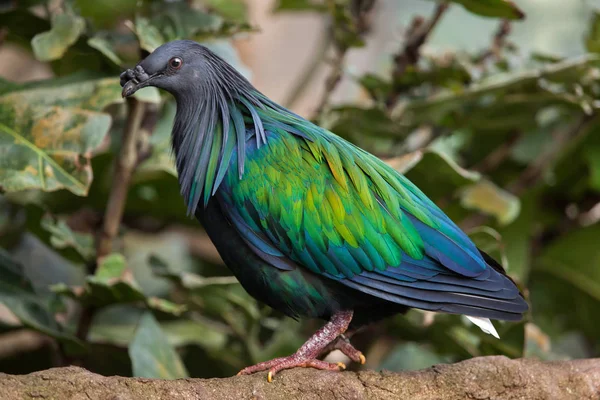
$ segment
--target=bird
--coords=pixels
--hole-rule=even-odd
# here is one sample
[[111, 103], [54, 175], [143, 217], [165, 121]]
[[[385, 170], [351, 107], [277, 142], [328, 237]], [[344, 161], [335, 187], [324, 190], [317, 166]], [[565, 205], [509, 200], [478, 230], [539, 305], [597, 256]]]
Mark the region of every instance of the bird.
[[345, 369], [345, 364], [325, 362], [319, 358], [333, 349], [339, 349], [352, 361], [365, 364], [365, 357], [349, 340], [352, 333], [364, 326], [413, 308], [429, 311], [464, 315], [487, 333], [499, 337], [490, 319], [520, 321], [529, 308], [523, 295], [499, 263], [475, 245], [465, 233], [432, 201], [407, 178], [375, 156], [278, 104], [260, 92], [233, 67], [206, 47], [191, 40], [177, 40], [161, 45], [135, 66], [119, 75], [123, 98], [131, 96], [139, 89], [150, 86], [165, 90], [175, 98], [176, 110], [171, 137], [180, 190], [189, 214], [200, 222], [227, 266], [251, 296], [292, 318], [314, 318], [326, 321], [294, 354], [244, 368], [239, 375], [266, 371], [269, 383], [280, 370], [298, 367], [335, 371]]

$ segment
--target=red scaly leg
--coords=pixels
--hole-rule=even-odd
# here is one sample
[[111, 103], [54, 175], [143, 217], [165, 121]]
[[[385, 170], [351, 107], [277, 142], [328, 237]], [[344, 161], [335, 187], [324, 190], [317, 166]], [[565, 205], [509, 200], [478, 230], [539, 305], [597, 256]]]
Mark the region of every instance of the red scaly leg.
[[238, 375], [245, 375], [269, 369], [267, 380], [271, 382], [275, 374], [284, 369], [288, 369], [296, 367], [310, 367], [325, 370], [344, 370], [346, 366], [342, 363], [335, 364], [322, 361], [317, 358], [329, 344], [346, 331], [352, 319], [353, 311], [340, 311], [332, 316], [331, 320], [320, 329], [292, 355], [264, 362], [245, 368], [238, 373]]

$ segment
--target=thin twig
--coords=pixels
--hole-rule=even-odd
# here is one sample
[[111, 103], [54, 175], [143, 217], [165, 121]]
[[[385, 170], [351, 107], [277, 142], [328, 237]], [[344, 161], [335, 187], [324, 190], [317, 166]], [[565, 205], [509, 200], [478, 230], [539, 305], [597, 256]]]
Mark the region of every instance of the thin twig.
[[114, 175], [114, 179], [104, 219], [103, 226], [97, 244], [97, 258], [99, 259], [107, 255], [111, 252], [113, 239], [117, 236], [123, 213], [130, 181], [138, 158], [136, 146], [138, 134], [144, 113], [145, 104], [135, 99], [128, 99], [129, 107], [129, 115], [125, 131], [123, 136], [121, 149], [117, 161]]
[[[105, 214], [102, 228], [97, 238], [96, 255], [96, 262], [88, 265], [88, 273], [93, 274], [98, 264], [98, 260], [111, 253], [113, 241], [117, 235], [122, 218], [128, 190], [132, 175], [138, 161], [137, 147], [138, 137], [142, 120], [144, 115], [145, 104], [135, 99], [131, 98], [127, 100], [129, 113], [125, 130], [123, 134], [120, 152], [116, 161], [113, 184]], [[84, 306], [81, 311], [75, 335], [82, 340], [86, 340], [97, 310], [95, 306]]]
[[515, 131], [509, 136], [505, 142], [504, 142], [477, 164], [469, 169], [475, 171], [486, 173], [499, 167], [510, 155], [512, 150], [521, 136], [521, 132]]
[[149, 103], [145, 105], [145, 111], [138, 135], [138, 147], [136, 169], [141, 164], [152, 156], [154, 150], [150, 142], [150, 137], [153, 133], [159, 118], [159, 107], [157, 104]]
[[[348, 45], [335, 40], [336, 35], [335, 31], [338, 27], [335, 24], [335, 8], [338, 7], [334, 1], [330, 0], [329, 5], [331, 15], [333, 22], [330, 27], [329, 32], [330, 40], [334, 43], [335, 54], [331, 62], [331, 71], [325, 81], [325, 89], [315, 109], [313, 119], [319, 119], [322, 115], [330, 101], [331, 96], [342, 78], [343, 74], [344, 64], [347, 52], [349, 49]], [[354, 0], [351, 4], [351, 10], [354, 26], [358, 34], [362, 36], [370, 30], [370, 23], [369, 14], [376, 2], [372, 0]]]
[[506, 39], [512, 30], [512, 26], [510, 20], [503, 20], [500, 25], [493, 37], [492, 43], [490, 48], [486, 50], [481, 54], [474, 60], [475, 64], [482, 64], [490, 58], [493, 57], [497, 60], [501, 59], [501, 54], [502, 50], [506, 45]]
[[[432, 16], [426, 24], [422, 17], [415, 17], [407, 31], [405, 44], [403, 48], [394, 58], [394, 69], [392, 73], [392, 78], [393, 82], [397, 82], [409, 66], [416, 65], [420, 58], [420, 50], [422, 46], [426, 41], [449, 7], [449, 3], [444, 2], [437, 5]], [[395, 86], [386, 100], [386, 106], [391, 109], [401, 94], [399, 88]]]
[[1, 47], [4, 43], [8, 34], [8, 29], [4, 28], [0, 28], [0, 45]]
[[342, 50], [338, 50], [331, 63], [331, 71], [325, 80], [324, 91], [314, 112], [313, 119], [319, 119], [329, 102], [334, 90], [341, 80], [343, 72], [343, 66], [346, 54], [346, 49]]

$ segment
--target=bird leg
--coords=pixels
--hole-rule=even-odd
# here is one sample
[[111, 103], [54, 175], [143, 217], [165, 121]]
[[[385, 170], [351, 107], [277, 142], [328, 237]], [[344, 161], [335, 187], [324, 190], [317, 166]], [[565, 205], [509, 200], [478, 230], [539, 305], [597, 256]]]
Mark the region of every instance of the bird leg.
[[346, 331], [352, 319], [353, 311], [341, 311], [334, 314], [329, 322], [328, 322], [321, 328], [293, 354], [289, 356], [278, 358], [264, 362], [245, 368], [238, 373], [238, 375], [245, 375], [269, 369], [267, 379], [270, 383], [275, 374], [282, 370], [297, 367], [310, 367], [323, 370], [333, 370], [338, 371], [347, 368], [343, 363], [329, 363], [317, 359], [330, 344]]

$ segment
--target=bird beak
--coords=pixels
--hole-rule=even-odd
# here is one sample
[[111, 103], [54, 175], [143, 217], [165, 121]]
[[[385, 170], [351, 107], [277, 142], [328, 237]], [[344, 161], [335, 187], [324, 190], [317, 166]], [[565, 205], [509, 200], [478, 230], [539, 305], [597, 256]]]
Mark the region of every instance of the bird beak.
[[122, 97], [124, 98], [133, 95], [135, 92], [144, 87], [149, 86], [153, 78], [155, 78], [159, 74], [148, 75], [140, 65], [138, 65], [132, 69], [128, 69], [120, 75], [120, 83], [123, 89], [122, 92]]

